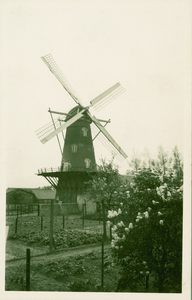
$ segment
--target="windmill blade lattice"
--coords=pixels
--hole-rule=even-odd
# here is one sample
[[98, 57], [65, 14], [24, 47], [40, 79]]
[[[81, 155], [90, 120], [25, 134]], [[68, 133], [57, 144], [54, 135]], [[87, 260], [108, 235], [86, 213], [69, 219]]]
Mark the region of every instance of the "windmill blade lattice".
[[126, 91], [123, 86], [122, 87], [120, 83], [117, 83], [106, 91], [91, 101], [90, 102], [96, 111], [99, 111], [108, 104], [114, 100], [118, 97], [123, 93]]
[[69, 94], [77, 104], [81, 104], [81, 100], [79, 96], [78, 95], [75, 90], [66, 78], [56, 63], [51, 54], [49, 54], [42, 57], [41, 57], [44, 62], [48, 67], [50, 70], [55, 76], [57, 78], [64, 88]]
[[[55, 128], [56, 126], [56, 129], [60, 127], [61, 125], [61, 121], [64, 121], [66, 117], [67, 116], [62, 115], [58, 115], [55, 119], [54, 117], [54, 125], [52, 121], [43, 126], [35, 131], [35, 132], [42, 143], [42, 140], [48, 135], [55, 130]], [[54, 126], [55, 123], [55, 127]]]
[[111, 154], [121, 162], [123, 162], [125, 158], [121, 155], [117, 149], [113, 146], [114, 145], [110, 143], [106, 137], [98, 128], [93, 122], [91, 125], [91, 129], [94, 136], [93, 138], [93, 140], [96, 135], [97, 137], [97, 138], [107, 149]]

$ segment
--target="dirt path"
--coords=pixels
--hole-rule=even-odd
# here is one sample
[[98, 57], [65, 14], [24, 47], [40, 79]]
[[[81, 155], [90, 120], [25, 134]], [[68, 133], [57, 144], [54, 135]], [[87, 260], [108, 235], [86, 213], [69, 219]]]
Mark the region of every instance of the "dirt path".
[[[80, 254], [85, 254], [90, 252], [91, 251], [101, 251], [101, 244], [96, 244], [92, 245], [87, 245], [71, 248], [66, 249], [57, 251], [57, 250], [51, 253], [44, 254], [36, 256], [32, 256], [30, 260], [32, 262], [30, 263], [35, 263], [44, 262], [52, 260], [61, 260], [65, 258], [70, 256], [74, 256]], [[26, 258], [24, 257], [25, 258], [7, 260], [5, 264], [6, 268], [12, 267], [15, 266], [19, 266], [23, 264], [26, 264]], [[108, 242], [106, 242], [104, 246], [104, 249], [109, 249], [110, 247], [110, 243]]]

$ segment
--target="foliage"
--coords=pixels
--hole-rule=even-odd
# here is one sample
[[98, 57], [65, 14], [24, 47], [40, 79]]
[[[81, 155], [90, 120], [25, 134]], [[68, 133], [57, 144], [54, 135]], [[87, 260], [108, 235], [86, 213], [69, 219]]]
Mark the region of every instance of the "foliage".
[[88, 199], [92, 199], [97, 203], [98, 211], [101, 211], [101, 205], [102, 201], [104, 201], [105, 207], [110, 210], [111, 204], [112, 194], [121, 183], [121, 178], [119, 174], [118, 168], [113, 162], [113, 158], [111, 161], [107, 162], [104, 160], [101, 161], [101, 165], [99, 167], [98, 165], [97, 174], [93, 175], [91, 180], [86, 183], [87, 187], [86, 190], [86, 194]]
[[[59, 229], [54, 232], [54, 236], [57, 248], [67, 248], [79, 246], [81, 245], [92, 244], [99, 242], [102, 240], [102, 234], [95, 232], [89, 232], [82, 230], [71, 230]], [[49, 245], [49, 232], [45, 231], [35, 232], [36, 231], [33, 231], [22, 234], [22, 233], [18, 234], [14, 234], [10, 235], [9, 239], [17, 239], [25, 243], [30, 244], [37, 243], [40, 245]]]
[[5, 278], [5, 290], [14, 290], [15, 288], [18, 290], [24, 291], [26, 286], [26, 279], [25, 270], [24, 266], [18, 266], [20, 267], [6, 269]]
[[52, 186], [45, 186], [41, 187], [38, 187], [38, 189], [43, 189], [50, 190], [54, 190], [56, 189]]
[[17, 190], [13, 192], [13, 196], [14, 202], [18, 204], [22, 204], [24, 199], [25, 199], [25, 193], [24, 192], [20, 190]]
[[[42, 261], [37, 263], [32, 261], [30, 269], [31, 269], [30, 280], [31, 291], [74, 291], [101, 292], [101, 253], [96, 251], [91, 251], [86, 254], [80, 254], [62, 259], [60, 258], [46, 261], [42, 256]], [[5, 290], [14, 291], [22, 291], [26, 289], [25, 274], [25, 264], [18, 267], [7, 267], [6, 270]], [[110, 272], [107, 272], [107, 268], [105, 268], [104, 287], [104, 291], [109, 291], [113, 292], [118, 280], [118, 267], [111, 267]], [[108, 253], [109, 251], [104, 250]]]
[[141, 282], [145, 280], [146, 275], [154, 275], [154, 283], [158, 288], [158, 292], [181, 292], [182, 262], [182, 216], [183, 200], [182, 179], [173, 169], [165, 167], [168, 160], [163, 160], [164, 168], [157, 168], [156, 172], [149, 169], [143, 169], [134, 174], [133, 182], [120, 186], [113, 194], [117, 205], [115, 210], [109, 211], [108, 216], [110, 220], [108, 225], [112, 226], [112, 240], [111, 245], [114, 259], [122, 266], [122, 273], [118, 288], [125, 291], [128, 287], [133, 292]]

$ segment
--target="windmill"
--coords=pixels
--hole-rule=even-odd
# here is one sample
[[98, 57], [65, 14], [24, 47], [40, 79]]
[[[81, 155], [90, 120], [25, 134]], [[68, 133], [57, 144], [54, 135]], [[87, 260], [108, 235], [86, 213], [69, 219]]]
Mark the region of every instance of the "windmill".
[[[120, 83], [117, 83], [91, 101], [89, 106], [83, 106], [82, 101], [65, 77], [54, 60], [51, 54], [46, 55], [41, 58], [55, 76], [74, 101], [77, 104], [67, 113], [48, 110], [51, 116], [52, 122], [35, 131], [43, 144], [56, 137], [58, 142], [62, 157], [61, 162], [61, 166], [57, 169], [42, 169], [38, 170], [38, 175], [45, 177], [52, 186], [56, 189], [59, 200], [65, 203], [78, 203], [78, 195], [82, 195], [84, 182], [90, 179], [90, 173], [96, 172], [96, 165], [93, 141], [96, 137], [121, 161], [127, 158], [126, 154], [107, 131], [105, 127], [111, 120], [102, 120], [98, 119], [94, 116], [92, 116], [89, 109], [92, 107], [97, 111], [122, 94], [125, 90]], [[62, 146], [58, 135], [62, 135], [64, 146]], [[53, 114], [57, 114], [57, 118], [53, 118]], [[63, 131], [66, 129], [65, 138]]]

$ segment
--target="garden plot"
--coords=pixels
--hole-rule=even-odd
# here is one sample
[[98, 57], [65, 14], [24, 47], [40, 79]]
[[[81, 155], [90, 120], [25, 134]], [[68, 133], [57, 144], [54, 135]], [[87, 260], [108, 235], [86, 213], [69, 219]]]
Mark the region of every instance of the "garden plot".
[[[31, 255], [36, 255], [49, 252], [49, 233], [50, 221], [49, 217], [45, 217], [31, 216], [17, 218], [17, 232], [15, 232], [16, 224], [16, 218], [10, 217], [7, 218], [7, 224], [5, 224], [9, 226], [9, 232], [6, 247], [6, 252], [8, 258], [10, 255], [16, 258], [25, 256], [25, 252], [27, 247], [31, 249]], [[57, 250], [68, 248], [84, 245], [87, 245], [97, 243], [101, 241], [103, 232], [102, 223], [100, 225], [98, 221], [92, 220], [83, 220], [79, 217], [75, 216], [75, 217], [70, 216], [68, 219], [63, 221], [63, 216], [58, 216], [54, 218], [54, 237], [56, 248]]]

